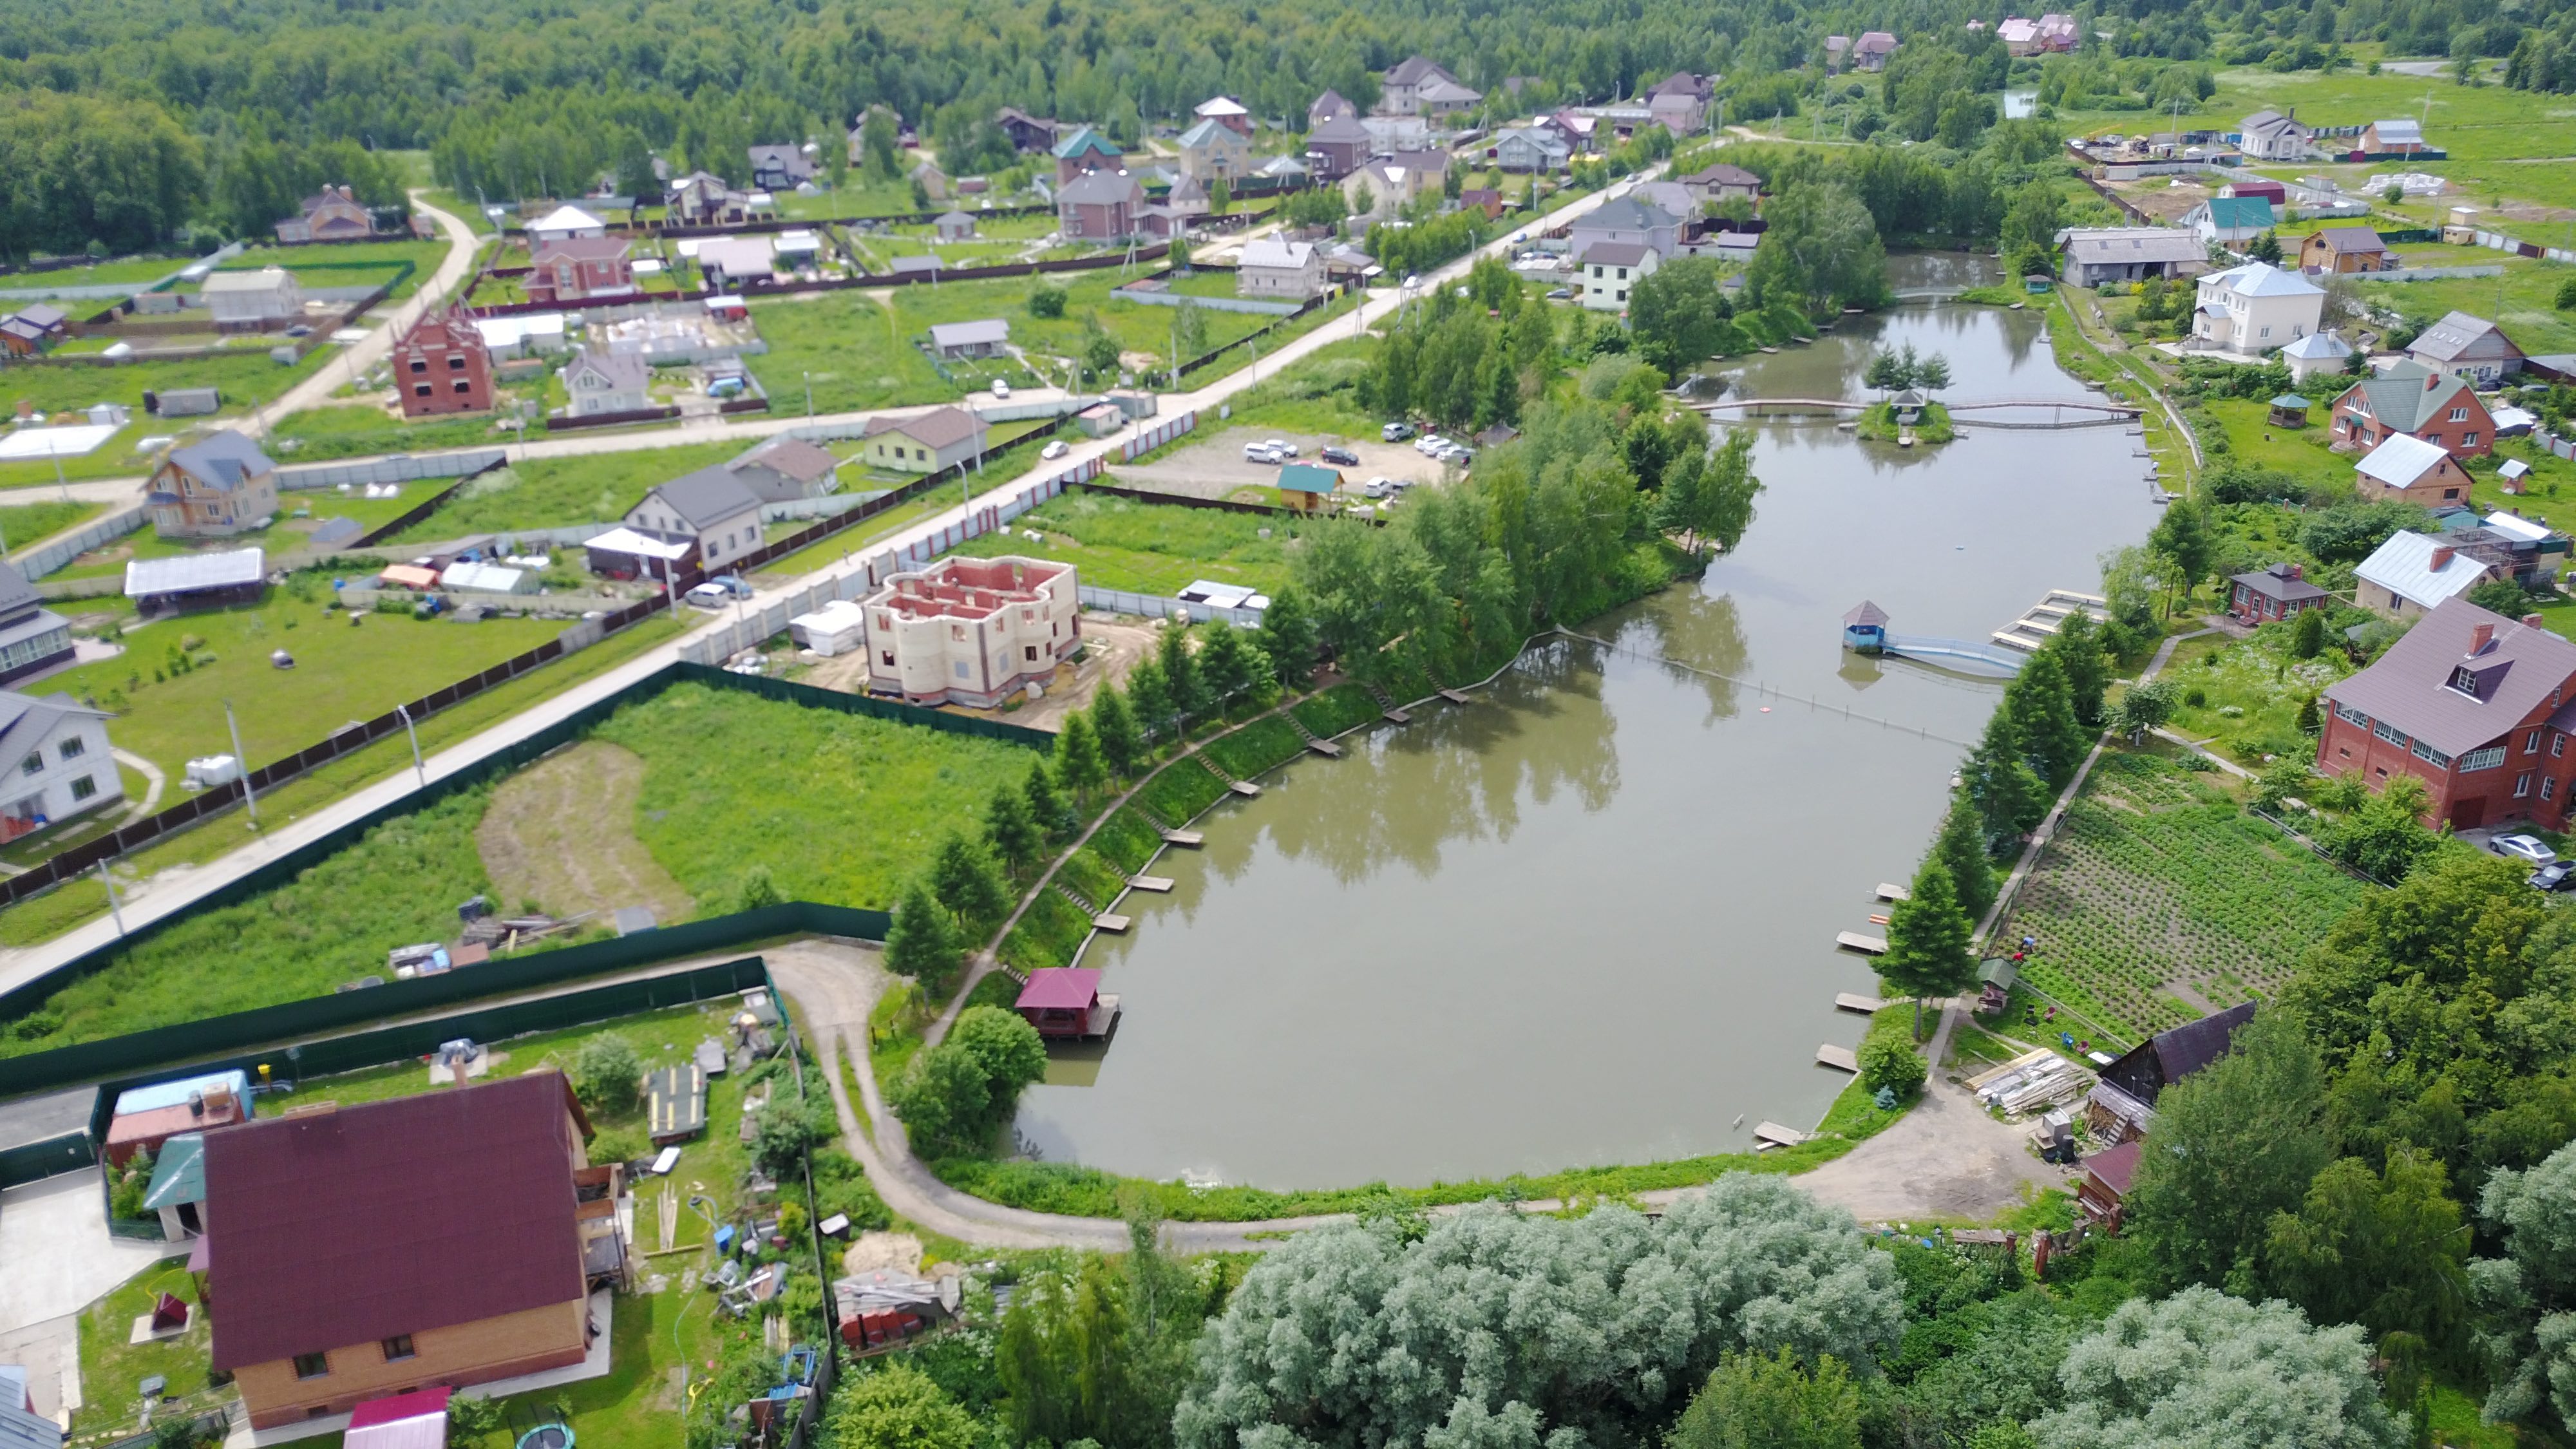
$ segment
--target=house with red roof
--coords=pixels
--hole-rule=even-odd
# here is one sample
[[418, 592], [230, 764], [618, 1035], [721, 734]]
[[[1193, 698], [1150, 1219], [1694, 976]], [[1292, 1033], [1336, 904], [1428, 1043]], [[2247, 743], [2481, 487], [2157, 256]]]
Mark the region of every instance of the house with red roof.
[[2326, 715], [2315, 764], [2326, 776], [2358, 776], [2374, 793], [2402, 774], [2417, 777], [2430, 793], [2424, 820], [2463, 830], [2523, 819], [2563, 829], [2576, 773], [2569, 736], [2576, 733], [2576, 645], [2542, 627], [2539, 615], [2510, 620], [2453, 595], [2435, 604], [2371, 666], [2325, 688]]

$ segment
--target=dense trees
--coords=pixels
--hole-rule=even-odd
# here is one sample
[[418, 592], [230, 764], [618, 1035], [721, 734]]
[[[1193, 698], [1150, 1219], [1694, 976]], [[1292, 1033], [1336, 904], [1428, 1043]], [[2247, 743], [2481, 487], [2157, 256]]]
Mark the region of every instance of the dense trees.
[[2397, 1449], [2408, 1441], [2402, 1427], [2379, 1401], [2367, 1343], [2356, 1327], [2313, 1328], [2296, 1310], [2280, 1303], [2254, 1304], [2194, 1287], [2161, 1302], [2133, 1300], [2120, 1306], [2098, 1332], [2074, 1345], [2062, 1366], [2066, 1406], [2035, 1421], [2032, 1435], [2041, 1449], [2150, 1449], [2184, 1443], [2215, 1449], [2254, 1449], [2259, 1446], [2306, 1449]]
[[1851, 306], [1875, 306], [1886, 300], [1888, 289], [1880, 226], [1849, 188], [1822, 181], [1788, 186], [1767, 209], [1768, 227], [1745, 274], [1747, 295], [1757, 306], [1783, 300], [1813, 316]]
[[2499, 1170], [2489, 1181], [2480, 1202], [2480, 1215], [2502, 1238], [2505, 1256], [2475, 1263], [2473, 1282], [2478, 1303], [2493, 1316], [2481, 1339], [2500, 1380], [2486, 1407], [2489, 1418], [2542, 1421], [2553, 1414], [2560, 1429], [2576, 1428], [2576, 1143], [2570, 1143], [2530, 1170]]
[[1070, 1271], [1041, 1273], [1023, 1287], [1003, 1319], [995, 1355], [1008, 1425], [1018, 1441], [1072, 1444], [1083, 1441], [1151, 1449], [1171, 1443], [1174, 1406], [1190, 1376], [1191, 1352], [1208, 1311], [1208, 1293], [1197, 1274], [1160, 1251], [1155, 1222], [1139, 1217], [1130, 1221], [1131, 1250], [1116, 1264], [1091, 1256]]
[[1046, 1061], [1044, 1046], [1035, 1029], [1017, 1014], [992, 1005], [967, 1007], [941, 1042], [920, 1052], [888, 1090], [889, 1104], [905, 1125], [917, 1151], [927, 1157], [980, 1151], [1013, 1113], [1020, 1092], [1043, 1077]]
[[1952, 996], [1974, 982], [1977, 965], [1972, 939], [1975, 924], [1964, 911], [1949, 867], [1938, 852], [1926, 858], [1913, 880], [1907, 900], [1897, 902], [1890, 914], [1886, 953], [1876, 965], [1882, 978], [1915, 1000], [1916, 1035], [1920, 1035], [1921, 1004], [1925, 998]]
[[35, 251], [78, 252], [95, 242], [108, 251], [133, 250], [177, 232], [206, 194], [203, 147], [156, 104], [33, 91], [0, 105], [0, 260], [18, 260]]

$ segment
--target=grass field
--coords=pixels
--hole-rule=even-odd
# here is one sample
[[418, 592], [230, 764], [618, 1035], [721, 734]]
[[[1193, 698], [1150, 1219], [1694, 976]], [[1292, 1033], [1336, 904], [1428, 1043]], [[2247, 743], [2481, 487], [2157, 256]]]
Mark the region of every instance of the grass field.
[[[198, 1294], [182, 1259], [157, 1262], [81, 1311], [78, 1318], [79, 1360], [83, 1404], [73, 1413], [71, 1428], [76, 1436], [132, 1428], [141, 1413], [140, 1383], [147, 1377], [163, 1376], [173, 1400], [209, 1393], [211, 1320], [196, 1307]], [[171, 1293], [191, 1305], [191, 1323], [176, 1337], [137, 1345], [128, 1343], [133, 1320], [149, 1313], [161, 1292]]]
[[[515, 443], [523, 440], [518, 429], [497, 427], [489, 415], [405, 420], [372, 403], [312, 408], [293, 413], [277, 421], [272, 428], [273, 456], [297, 464], [380, 454]], [[547, 434], [543, 419], [530, 419], [524, 435], [526, 440], [539, 440]]]
[[2153, 753], [2106, 752], [1996, 934], [2003, 941], [2034, 935], [2038, 948], [2022, 970], [2025, 981], [2080, 1019], [2060, 1027], [2114, 1051], [2153, 1033], [2255, 995], [2274, 995], [2304, 953], [2367, 889], [2264, 821], [2243, 814], [2223, 791]]
[[604, 741], [590, 740], [545, 758], [499, 784], [477, 832], [477, 848], [502, 902], [567, 918], [584, 913], [606, 915], [626, 906], [647, 906], [662, 920], [677, 921], [689, 915], [690, 899], [627, 828], [610, 828], [608, 821], [624, 825], [636, 818], [645, 765], [636, 753]]
[[2561, 286], [2576, 278], [2576, 267], [2521, 258], [2507, 259], [2500, 253], [2485, 250], [2475, 265], [2504, 263], [2503, 277], [2434, 279], [2409, 282], [2365, 282], [2360, 290], [2373, 302], [2393, 309], [2410, 319], [2428, 324], [2453, 309], [2498, 321], [2506, 333], [2529, 354], [2576, 352], [2576, 312], [2558, 311], [2554, 301]]
[[[151, 361], [120, 365], [17, 365], [0, 370], [0, 401], [12, 406], [22, 398], [37, 411], [51, 413], [84, 408], [101, 401], [126, 403], [137, 421], [88, 458], [62, 460], [66, 477], [91, 477], [141, 471], [131, 440], [153, 433], [172, 435], [182, 431], [179, 424], [146, 417], [142, 402], [143, 391], [208, 386], [221, 390], [227, 414], [244, 413], [259, 403], [272, 400], [339, 356], [339, 348], [327, 343], [293, 366], [278, 365], [259, 348], [247, 348], [238, 356], [171, 361]], [[0, 463], [0, 489], [54, 483], [57, 473], [51, 461]]]
[[1143, 503], [1095, 495], [1071, 494], [1053, 500], [1015, 522], [1014, 529], [1045, 533], [1045, 542], [1032, 544], [1017, 531], [980, 537], [956, 551], [981, 558], [1004, 553], [1030, 553], [1076, 565], [1083, 582], [1097, 587], [1169, 596], [1198, 578], [1241, 584], [1267, 592], [1284, 585], [1290, 576], [1288, 558], [1297, 526], [1296, 520]]
[[83, 266], [37, 271], [0, 273], [0, 289], [16, 291], [46, 288], [120, 284], [147, 284], [182, 269], [197, 260], [189, 255], [112, 259]]
[[705, 909], [730, 902], [750, 866], [764, 864], [788, 899], [887, 908], [951, 829], [971, 830], [996, 787], [1019, 785], [1038, 756], [1020, 746], [688, 685], [622, 711], [596, 730], [596, 737], [632, 750], [646, 762], [633, 828], [659, 864]]
[[320, 245], [253, 247], [219, 265], [219, 271], [255, 270], [274, 265], [294, 273], [305, 288], [375, 285], [394, 276], [403, 262], [411, 262], [413, 270], [390, 291], [389, 300], [397, 301], [414, 293], [432, 277], [449, 252], [447, 241], [393, 240]]
[[0, 507], [0, 537], [8, 551], [22, 550], [42, 540], [106, 511], [108, 504], [46, 500]]
[[740, 454], [751, 444], [746, 440], [525, 460], [485, 475], [438, 513], [397, 537], [396, 543], [454, 538], [470, 533], [607, 521], [619, 519], [655, 485]]
[[270, 551], [273, 567], [278, 553], [303, 546], [320, 522], [345, 516], [371, 531], [430, 497], [441, 484], [437, 479], [407, 483], [398, 497], [367, 499], [354, 490], [345, 495], [333, 490], [299, 490], [282, 494], [279, 521], [265, 529], [251, 529], [217, 540], [163, 538], [148, 525], [78, 557], [75, 561], [48, 577], [58, 580], [122, 575], [128, 560], [172, 557], [258, 546]]
[[2310, 660], [2297, 660], [2287, 652], [2289, 625], [2275, 623], [2243, 642], [2216, 635], [2180, 643], [2161, 677], [2182, 692], [2171, 726], [2258, 770], [2267, 756], [2306, 755], [2314, 746], [2296, 725], [2301, 702], [2352, 671], [2339, 652], [2329, 650]]

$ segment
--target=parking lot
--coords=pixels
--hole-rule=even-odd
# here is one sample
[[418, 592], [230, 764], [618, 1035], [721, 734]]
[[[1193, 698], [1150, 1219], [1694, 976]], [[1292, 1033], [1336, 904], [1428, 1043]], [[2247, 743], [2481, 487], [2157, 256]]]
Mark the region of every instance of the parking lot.
[[1246, 487], [1275, 486], [1279, 466], [1249, 462], [1244, 456], [1245, 445], [1279, 437], [1299, 447], [1298, 461], [1316, 462], [1324, 445], [1347, 447], [1360, 458], [1356, 465], [1337, 465], [1348, 485], [1346, 492], [1354, 495], [1369, 478], [1380, 477], [1416, 483], [1441, 482], [1444, 466], [1415, 451], [1410, 442], [1384, 443], [1373, 436], [1361, 439], [1318, 434], [1280, 432], [1229, 426], [1155, 463], [1119, 466], [1113, 470], [1123, 486], [1221, 500]]

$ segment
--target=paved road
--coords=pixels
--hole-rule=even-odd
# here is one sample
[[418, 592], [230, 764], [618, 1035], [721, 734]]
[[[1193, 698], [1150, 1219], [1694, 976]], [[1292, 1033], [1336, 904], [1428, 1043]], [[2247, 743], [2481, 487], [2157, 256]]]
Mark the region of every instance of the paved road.
[[264, 436], [274, 421], [327, 400], [333, 391], [386, 355], [394, 341], [418, 318], [458, 289], [473, 269], [477, 248], [475, 235], [460, 218], [427, 204], [420, 191], [411, 194], [415, 208], [435, 219], [449, 243], [449, 252], [435, 272], [410, 297], [381, 317], [363, 340], [354, 343], [280, 397], [256, 410], [250, 419], [232, 425], [251, 437]]
[[[419, 787], [413, 774], [386, 778], [297, 820], [273, 821], [244, 847], [190, 869], [167, 872], [138, 887], [120, 887], [124, 923], [129, 930], [184, 910], [211, 892], [373, 810], [397, 803]], [[683, 644], [730, 624], [730, 614], [711, 619], [708, 626], [554, 696], [427, 759], [426, 774], [431, 782], [471, 769], [491, 754], [624, 690], [679, 659]], [[1164, 417], [1198, 409], [1210, 419], [1220, 404], [1317, 351], [1392, 315], [1401, 300], [1391, 293], [1370, 299], [1347, 325], [1336, 321], [1191, 392], [1163, 397]], [[870, 553], [907, 547], [965, 520], [970, 512], [1097, 457], [1113, 462], [1123, 433], [1082, 443], [1017, 479], [870, 544]], [[117, 938], [114, 921], [101, 917], [37, 946], [0, 952], [0, 992], [4, 992]], [[1426, 283], [1463, 278], [1476, 255], [1503, 253], [1524, 237], [1554, 227], [1628, 192], [1633, 180], [1583, 198], [1429, 274]], [[839, 570], [827, 569], [761, 591], [749, 608], [780, 602]], [[227, 816], [201, 829], [243, 829], [241, 817]], [[668, 446], [676, 439], [667, 433], [652, 435], [651, 446]], [[463, 224], [441, 212], [442, 226]]]

